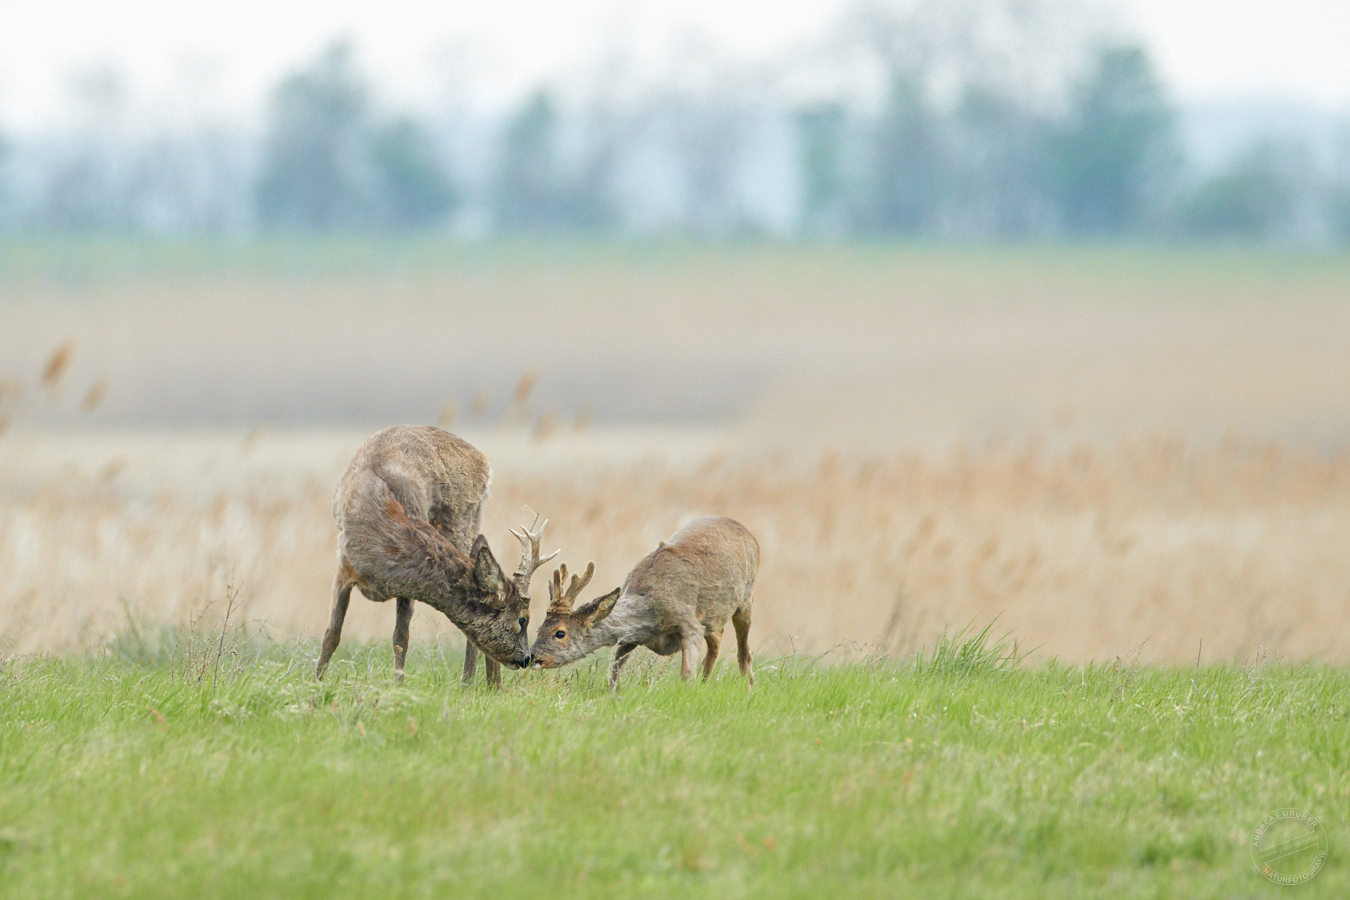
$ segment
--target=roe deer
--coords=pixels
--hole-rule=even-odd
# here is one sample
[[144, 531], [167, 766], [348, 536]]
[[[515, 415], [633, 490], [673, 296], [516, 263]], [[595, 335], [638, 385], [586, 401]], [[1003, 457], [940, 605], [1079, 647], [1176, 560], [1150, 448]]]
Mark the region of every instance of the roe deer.
[[697, 663], [700, 637], [708, 646], [702, 669], [705, 681], [712, 672], [728, 617], [735, 627], [740, 672], [753, 685], [748, 637], [753, 589], [759, 562], [759, 544], [742, 524], [721, 516], [705, 516], [687, 524], [636, 565], [621, 587], [573, 611], [573, 603], [594, 574], [594, 562], [581, 577], [574, 575], [565, 591], [566, 565], [555, 570], [550, 590], [550, 605], [532, 648], [534, 668], [555, 668], [586, 656], [604, 646], [617, 645], [609, 675], [610, 687], [617, 687], [619, 674], [630, 653], [640, 644], [663, 656], [682, 652], [681, 677], [691, 678]]
[[352, 587], [377, 603], [396, 597], [396, 622], [393, 637], [396, 677], [403, 677], [413, 602], [418, 600], [444, 613], [467, 637], [463, 682], [472, 683], [480, 649], [486, 657], [485, 676], [491, 686], [500, 686], [500, 664], [524, 669], [531, 661], [526, 634], [529, 610], [528, 586], [531, 573], [555, 554], [539, 559], [539, 543], [543, 529], [513, 532], [522, 544], [522, 561], [512, 581], [505, 579], [483, 535], [476, 534], [491, 475], [486, 457], [464, 440], [433, 426], [397, 426], [377, 432], [362, 444], [339, 483], [332, 510], [338, 527], [339, 565], [334, 583], [331, 619], [323, 641], [315, 676], [321, 679], [339, 641]]

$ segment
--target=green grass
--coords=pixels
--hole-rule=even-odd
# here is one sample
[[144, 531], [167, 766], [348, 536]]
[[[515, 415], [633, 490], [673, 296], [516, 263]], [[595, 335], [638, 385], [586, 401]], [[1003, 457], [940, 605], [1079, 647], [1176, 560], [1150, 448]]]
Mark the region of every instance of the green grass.
[[[313, 647], [238, 640], [175, 643], [130, 636], [97, 656], [11, 661], [0, 669], [0, 896], [21, 897], [540, 897], [1215, 897], [1350, 896], [1350, 673], [1325, 667], [1237, 666], [1167, 669], [1129, 665], [1019, 667], [1007, 645], [952, 646], [912, 665], [823, 664], [800, 658], [761, 661], [750, 692], [725, 661], [709, 685], [685, 686], [651, 656], [631, 666], [617, 696], [603, 687], [603, 660], [557, 673], [509, 673], [502, 693], [458, 687], [456, 659], [434, 647], [414, 654], [405, 686], [394, 686], [387, 647], [343, 647], [323, 685], [311, 679]], [[1332, 851], [1321, 873], [1301, 887], [1277, 887], [1255, 872], [1247, 844], [1263, 816], [1281, 807], [1301, 807], [1323, 821]]]

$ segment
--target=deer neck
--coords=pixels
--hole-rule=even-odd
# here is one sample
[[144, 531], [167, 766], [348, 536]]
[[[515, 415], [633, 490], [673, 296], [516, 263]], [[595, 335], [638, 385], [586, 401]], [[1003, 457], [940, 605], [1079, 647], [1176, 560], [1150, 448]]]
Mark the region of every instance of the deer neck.
[[468, 600], [467, 584], [472, 577], [472, 561], [446, 541], [427, 540], [419, 553], [407, 555], [401, 562], [407, 569], [407, 577], [401, 579], [408, 587], [398, 595], [422, 602], [441, 612], [462, 630], [471, 617], [474, 609]]
[[617, 644], [620, 638], [619, 632], [610, 621], [612, 615], [588, 629], [579, 636], [578, 642], [585, 655], [589, 655], [605, 647]]
[[415, 598], [441, 612], [454, 624], [462, 630], [466, 629], [476, 607], [470, 605], [462, 579], [456, 579], [452, 574], [448, 577], [443, 577], [428, 591], [426, 596]]
[[607, 646], [629, 643], [642, 643], [650, 638], [650, 623], [633, 614], [626, 608], [621, 600], [618, 606], [607, 616], [587, 631], [581, 638], [582, 645], [588, 654]]

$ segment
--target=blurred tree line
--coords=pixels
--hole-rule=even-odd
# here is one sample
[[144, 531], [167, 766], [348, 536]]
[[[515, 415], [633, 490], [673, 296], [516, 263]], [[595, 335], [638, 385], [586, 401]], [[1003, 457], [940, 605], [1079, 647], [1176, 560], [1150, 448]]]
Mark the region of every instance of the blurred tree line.
[[[1261, 140], [1217, 171], [1196, 175], [1181, 152], [1177, 114], [1143, 46], [1106, 38], [1094, 27], [1066, 27], [1063, 7], [1050, 0], [932, 0], [904, 5], [876, 2], [857, 7], [828, 47], [769, 78], [737, 78], [717, 69], [703, 79], [677, 78], [619, 101], [613, 90], [567, 104], [558, 90], [541, 87], [505, 115], [391, 115], [378, 107], [350, 43], [338, 42], [275, 87], [261, 137], [218, 126], [154, 138], [126, 133], [119, 114], [125, 92], [112, 72], [95, 73], [80, 85], [81, 126], [72, 136], [23, 142], [0, 135], [0, 219], [10, 230], [192, 232], [267, 230], [356, 231], [434, 229], [497, 233], [539, 232], [939, 236], [962, 238], [1157, 235], [1214, 238], [1350, 240], [1350, 155], [1324, 170], [1297, 144]], [[467, 134], [489, 147], [474, 164], [458, 151]]]
[[382, 228], [397, 230], [428, 227], [442, 220], [454, 207], [458, 197], [434, 144], [422, 125], [408, 116], [379, 120], [372, 115], [368, 89], [355, 69], [351, 45], [338, 42], [309, 67], [285, 79], [275, 91], [254, 194], [256, 216], [265, 227], [311, 230]]

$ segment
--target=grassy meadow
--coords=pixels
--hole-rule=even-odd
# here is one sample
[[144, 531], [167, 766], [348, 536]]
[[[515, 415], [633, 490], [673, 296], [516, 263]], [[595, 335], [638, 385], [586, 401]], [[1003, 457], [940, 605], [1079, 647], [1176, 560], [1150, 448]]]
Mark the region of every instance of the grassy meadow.
[[[0, 895], [17, 897], [560, 893], [565, 896], [901, 896], [1347, 896], [1350, 792], [1350, 256], [1243, 248], [457, 244], [353, 238], [191, 243], [42, 239], [0, 243]], [[502, 693], [457, 686], [462, 638], [441, 616], [416, 610], [407, 683], [392, 683], [392, 608], [356, 599], [326, 683], [311, 678], [336, 559], [331, 492], [361, 439], [393, 422], [440, 422], [486, 452], [495, 472], [481, 527], [504, 564], [515, 564], [510, 527], [547, 515], [546, 547], [577, 569], [594, 559], [597, 595], [691, 516], [719, 512], [746, 523], [762, 545], [751, 634], [759, 681], [749, 693], [724, 660], [711, 684], [687, 687], [643, 650], [617, 696], [603, 688], [603, 658], [559, 673], [510, 673]], [[1255, 871], [1248, 846], [1262, 816], [1292, 806], [1320, 818], [1332, 848], [1323, 871], [1302, 887], [1277, 887]], [[534, 623], [547, 599], [536, 575]]]
[[[1015, 668], [1005, 645], [953, 642], [904, 666], [878, 660], [829, 666], [809, 657], [761, 658], [752, 691], [725, 662], [708, 685], [689, 686], [649, 654], [631, 668], [619, 694], [606, 689], [601, 666], [510, 675], [502, 693], [459, 687], [454, 651], [424, 646], [397, 687], [386, 646], [352, 648], [321, 685], [312, 679], [313, 643], [260, 645], [231, 635], [175, 644], [127, 635], [101, 656], [12, 661], [0, 673], [0, 877], [10, 898], [109, 897], [399, 896], [750, 897], [876, 896], [1129, 897], [1345, 896], [1350, 884], [1343, 848], [1350, 816], [1350, 676], [1335, 668], [1265, 664], [1162, 668], [1131, 663]], [[1256, 872], [1248, 845], [1263, 816], [1288, 805], [1317, 811], [1332, 847], [1323, 869], [1302, 887], [1276, 886]]]

